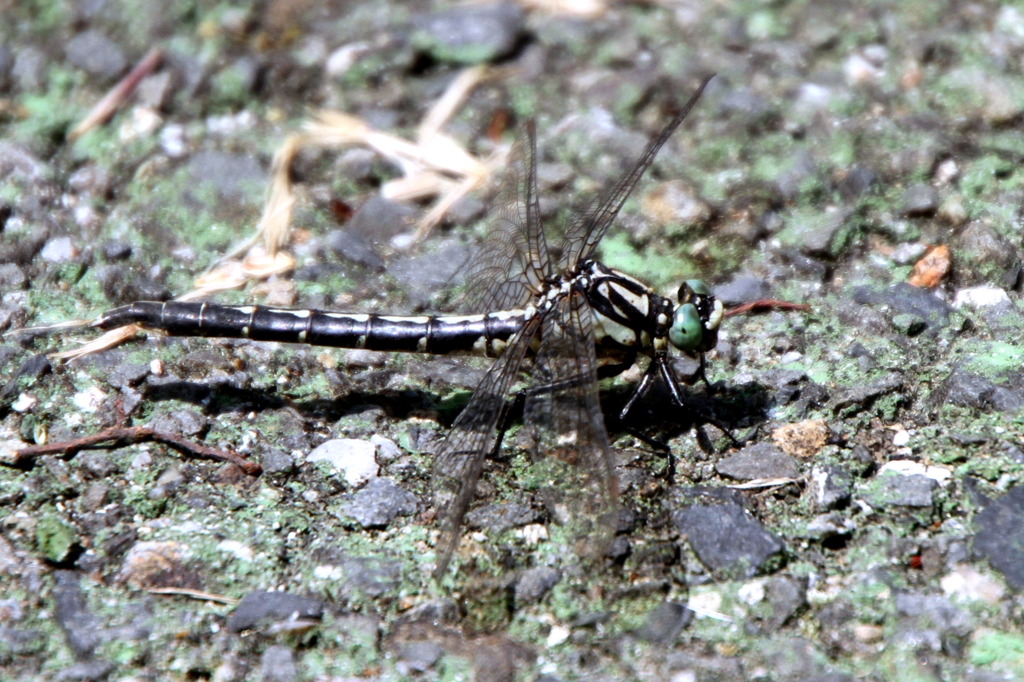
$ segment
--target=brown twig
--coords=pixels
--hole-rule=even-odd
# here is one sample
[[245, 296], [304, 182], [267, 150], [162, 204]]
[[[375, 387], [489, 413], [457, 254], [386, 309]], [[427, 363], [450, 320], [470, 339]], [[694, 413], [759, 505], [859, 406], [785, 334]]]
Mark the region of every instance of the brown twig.
[[159, 431], [149, 427], [141, 426], [130, 427], [116, 426], [82, 437], [48, 444], [31, 446], [15, 450], [6, 464], [13, 466], [20, 466], [40, 456], [53, 454], [72, 456], [82, 449], [97, 447], [115, 446], [146, 441], [160, 442], [176, 449], [185, 454], [200, 458], [230, 463], [240, 467], [247, 475], [258, 476], [262, 471], [260, 464], [246, 459], [235, 453], [206, 446], [189, 440], [175, 434]]
[[155, 47], [150, 50], [137, 65], [98, 102], [82, 121], [78, 123], [68, 136], [72, 142], [93, 128], [106, 123], [126, 100], [144, 78], [154, 71], [161, 64], [163, 57], [162, 49]]
[[783, 301], [775, 299], [761, 299], [759, 300], [746, 303], [726, 311], [725, 316], [730, 317], [748, 313], [748, 312], [766, 310], [788, 310], [811, 311], [811, 305]]

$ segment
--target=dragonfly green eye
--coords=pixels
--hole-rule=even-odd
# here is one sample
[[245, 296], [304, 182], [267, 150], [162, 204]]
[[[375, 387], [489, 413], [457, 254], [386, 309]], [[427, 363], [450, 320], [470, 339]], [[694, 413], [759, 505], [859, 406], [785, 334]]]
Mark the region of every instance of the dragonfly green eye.
[[[694, 294], [701, 296], [711, 296], [712, 292], [709, 286], [702, 280], [695, 279], [685, 280], [684, 286], [689, 287], [689, 290]], [[683, 300], [682, 292], [680, 292], [680, 300]]]
[[696, 306], [691, 303], [684, 303], [677, 308], [673, 318], [673, 323], [669, 330], [669, 340], [676, 348], [688, 353], [692, 353], [700, 348], [704, 330], [703, 322]]

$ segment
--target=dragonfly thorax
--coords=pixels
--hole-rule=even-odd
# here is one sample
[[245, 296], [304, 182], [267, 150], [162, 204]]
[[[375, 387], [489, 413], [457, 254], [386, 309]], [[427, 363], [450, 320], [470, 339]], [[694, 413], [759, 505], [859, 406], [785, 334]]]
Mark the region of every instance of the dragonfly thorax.
[[713, 349], [717, 342], [717, 331], [723, 316], [722, 304], [715, 299], [707, 285], [699, 280], [688, 280], [680, 286], [677, 301], [659, 295], [639, 280], [594, 261], [584, 261], [575, 280], [578, 287], [584, 289], [594, 314], [594, 336], [598, 346], [608, 349], [620, 349], [646, 353], [666, 347], [666, 340], [679, 350], [691, 356]]

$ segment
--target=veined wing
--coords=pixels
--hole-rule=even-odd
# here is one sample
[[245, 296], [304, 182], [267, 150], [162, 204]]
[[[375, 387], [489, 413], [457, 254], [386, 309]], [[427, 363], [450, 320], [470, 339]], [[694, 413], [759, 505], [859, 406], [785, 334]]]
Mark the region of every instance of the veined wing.
[[540, 342], [526, 395], [524, 426], [530, 439], [535, 468], [547, 479], [543, 493], [546, 503], [556, 520], [569, 526], [580, 556], [601, 556], [607, 550], [613, 537], [618, 491], [610, 445], [599, 400], [599, 387], [592, 327], [593, 314], [585, 296], [575, 291], [557, 301], [555, 308], [542, 320]]
[[491, 224], [492, 232], [478, 254], [467, 278], [468, 305], [467, 312], [489, 312], [520, 307], [531, 303], [553, 268], [539, 216], [536, 177], [536, 129], [533, 121], [528, 121], [522, 134], [513, 145], [498, 197], [498, 210]]
[[629, 173], [625, 174], [615, 185], [570, 222], [565, 232], [558, 270], [562, 271], [573, 268], [583, 259], [592, 257], [595, 249], [640, 179], [651, 164], [661, 148], [690, 112], [713, 75], [705, 78], [683, 108], [648, 145]]
[[541, 316], [535, 316], [524, 325], [512, 339], [502, 356], [494, 362], [455, 422], [436, 457], [432, 476], [435, 504], [439, 514], [442, 536], [435, 576], [440, 576], [445, 572], [458, 543], [463, 519], [476, 493], [476, 488], [487, 457], [491, 455], [498, 443], [501, 435], [497, 430], [512, 403], [512, 387], [519, 375], [519, 369], [528, 350], [542, 323]]

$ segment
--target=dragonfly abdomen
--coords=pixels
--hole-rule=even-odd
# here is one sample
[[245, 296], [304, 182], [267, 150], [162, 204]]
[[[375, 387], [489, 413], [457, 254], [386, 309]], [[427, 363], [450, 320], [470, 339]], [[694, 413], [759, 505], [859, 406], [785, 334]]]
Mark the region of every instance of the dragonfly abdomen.
[[521, 310], [500, 311], [486, 314], [461, 316], [400, 316], [276, 308], [260, 306], [229, 306], [198, 302], [157, 302], [141, 301], [109, 311], [93, 324], [105, 330], [134, 323], [143, 328], [163, 331], [170, 335], [237, 338], [385, 351], [400, 351], [437, 354], [472, 353], [493, 357], [501, 354], [508, 341], [525, 322], [528, 312]]

